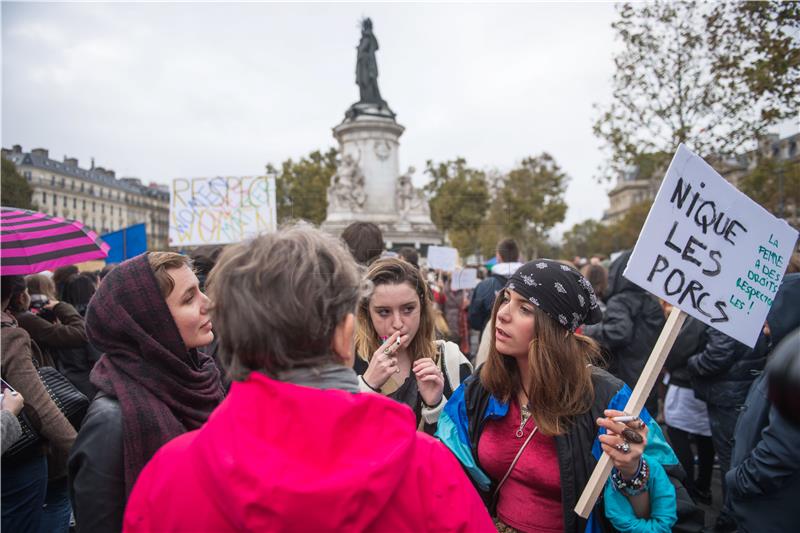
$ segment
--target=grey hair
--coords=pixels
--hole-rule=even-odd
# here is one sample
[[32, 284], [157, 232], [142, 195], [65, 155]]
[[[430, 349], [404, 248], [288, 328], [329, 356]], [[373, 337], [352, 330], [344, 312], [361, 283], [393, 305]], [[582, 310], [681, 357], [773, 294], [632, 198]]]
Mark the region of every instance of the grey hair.
[[336, 327], [349, 313], [354, 313], [359, 300], [367, 289], [362, 283], [359, 269], [349, 252], [340, 241], [314, 228], [295, 226], [228, 246], [209, 275], [208, 284], [213, 324], [220, 341], [220, 358], [232, 379], [243, 380], [253, 371], [263, 371], [272, 376], [293, 368], [319, 366], [336, 360], [330, 346]]

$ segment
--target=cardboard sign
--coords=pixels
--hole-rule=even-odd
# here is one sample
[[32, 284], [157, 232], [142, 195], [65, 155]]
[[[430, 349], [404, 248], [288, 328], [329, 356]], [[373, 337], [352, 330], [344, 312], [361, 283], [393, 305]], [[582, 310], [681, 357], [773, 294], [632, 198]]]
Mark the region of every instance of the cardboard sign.
[[624, 273], [626, 278], [703, 322], [751, 347], [755, 344], [782, 279], [797, 238], [797, 232], [784, 221], [776, 218], [731, 185], [698, 156], [681, 144], [674, 156]]
[[427, 261], [429, 269], [451, 272], [455, 270], [458, 257], [458, 253], [456, 249], [451, 247], [433, 246], [429, 246], [427, 256]]
[[453, 272], [451, 286], [452, 291], [465, 289], [470, 290], [475, 288], [479, 281], [477, 275], [477, 268], [465, 268], [463, 269], [457, 269]]
[[266, 231], [276, 231], [277, 219], [274, 177], [253, 177], [179, 178], [173, 180], [171, 193], [169, 239], [170, 246], [182, 246], [231, 243], [240, 241]]

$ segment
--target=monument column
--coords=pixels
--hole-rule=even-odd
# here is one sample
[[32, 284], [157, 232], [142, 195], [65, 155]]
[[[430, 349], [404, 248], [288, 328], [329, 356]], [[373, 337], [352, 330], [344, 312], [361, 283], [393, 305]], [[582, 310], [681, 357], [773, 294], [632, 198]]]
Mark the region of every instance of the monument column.
[[354, 220], [372, 222], [381, 227], [387, 244], [417, 246], [441, 243], [442, 237], [431, 221], [427, 202], [421, 190], [414, 189], [412, 182], [413, 168], [404, 173], [399, 168], [399, 138], [406, 129], [395, 120], [395, 114], [381, 97], [377, 82], [378, 72], [375, 51], [379, 48], [369, 18], [362, 21], [362, 35], [357, 49], [356, 78], [361, 98], [346, 111], [344, 120], [332, 130], [339, 144], [340, 161], [328, 191], [328, 207], [326, 219], [322, 226], [324, 230], [337, 235]]

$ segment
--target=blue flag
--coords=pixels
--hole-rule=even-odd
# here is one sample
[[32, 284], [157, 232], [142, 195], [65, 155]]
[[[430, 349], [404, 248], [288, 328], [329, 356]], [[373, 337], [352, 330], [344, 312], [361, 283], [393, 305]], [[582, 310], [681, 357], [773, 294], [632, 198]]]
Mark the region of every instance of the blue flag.
[[118, 263], [147, 251], [146, 227], [145, 223], [141, 223], [124, 228], [120, 230], [104, 234], [101, 237], [110, 247], [106, 263]]

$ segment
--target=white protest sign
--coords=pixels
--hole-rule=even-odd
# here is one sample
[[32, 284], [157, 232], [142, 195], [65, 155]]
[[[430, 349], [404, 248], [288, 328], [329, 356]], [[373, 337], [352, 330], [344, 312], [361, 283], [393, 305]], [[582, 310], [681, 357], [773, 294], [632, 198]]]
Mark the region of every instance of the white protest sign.
[[223, 244], [237, 242], [266, 231], [276, 231], [277, 221], [274, 177], [253, 177], [179, 178], [172, 180], [170, 211], [169, 246], [185, 246], [209, 244]]
[[[751, 347], [755, 344], [779, 286], [798, 235], [785, 221], [777, 219], [732, 186], [699, 157], [681, 145], [673, 158], [623, 275], [650, 292], [673, 304], [673, 308], [624, 409], [628, 413], [640, 413], [687, 315], [692, 316]], [[588, 518], [613, 467], [610, 456], [603, 452], [574, 509], [579, 516]]]
[[698, 156], [681, 144], [673, 158], [624, 273], [625, 277], [692, 316], [749, 346], [754, 346], [782, 279], [797, 238], [797, 232], [784, 221], [776, 218], [731, 185]]
[[451, 272], [456, 268], [458, 253], [456, 249], [451, 247], [433, 246], [429, 246], [427, 254], [427, 258], [428, 268]]
[[478, 285], [477, 268], [465, 268], [463, 269], [457, 269], [453, 272], [451, 286], [452, 291], [466, 289], [470, 290], [475, 288]]

